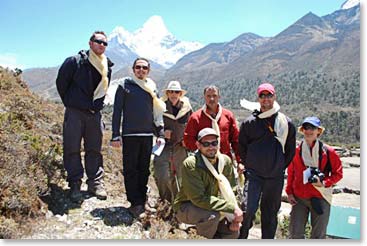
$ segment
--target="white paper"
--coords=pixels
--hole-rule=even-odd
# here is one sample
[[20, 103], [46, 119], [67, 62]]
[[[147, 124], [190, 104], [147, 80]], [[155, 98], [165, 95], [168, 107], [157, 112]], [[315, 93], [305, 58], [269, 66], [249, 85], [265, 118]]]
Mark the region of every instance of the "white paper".
[[303, 183], [306, 184], [308, 183], [308, 180], [311, 176], [311, 172], [310, 168], [308, 168], [304, 171], [303, 172]]
[[156, 143], [153, 147], [152, 149], [152, 153], [157, 156], [161, 156], [160, 155], [162, 152], [164, 148], [165, 144], [165, 140], [162, 138], [159, 139], [160, 144]]

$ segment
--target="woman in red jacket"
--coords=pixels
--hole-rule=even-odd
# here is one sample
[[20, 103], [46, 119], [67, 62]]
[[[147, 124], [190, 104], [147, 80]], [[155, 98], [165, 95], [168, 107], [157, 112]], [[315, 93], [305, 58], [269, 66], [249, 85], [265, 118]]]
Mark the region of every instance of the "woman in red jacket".
[[311, 215], [311, 238], [321, 239], [326, 238], [326, 231], [329, 219], [332, 195], [332, 186], [336, 184], [343, 176], [341, 160], [333, 148], [322, 143], [319, 139], [324, 130], [318, 118], [314, 116], [305, 118], [302, 124], [297, 130], [304, 135], [304, 138], [296, 149], [296, 153], [292, 161], [287, 170], [288, 174], [286, 192], [288, 196], [288, 200], [292, 206], [289, 229], [290, 233], [290, 238], [305, 238], [305, 227], [310, 213]]

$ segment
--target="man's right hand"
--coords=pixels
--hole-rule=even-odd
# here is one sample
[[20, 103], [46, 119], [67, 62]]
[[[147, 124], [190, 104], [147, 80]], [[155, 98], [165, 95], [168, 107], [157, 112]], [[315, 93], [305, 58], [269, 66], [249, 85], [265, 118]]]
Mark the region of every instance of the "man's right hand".
[[241, 163], [239, 163], [237, 167], [237, 170], [238, 174], [243, 174], [245, 170], [245, 166]]
[[287, 198], [288, 198], [289, 203], [293, 206], [297, 204], [297, 200], [295, 198], [293, 194], [288, 194]]
[[116, 140], [112, 141], [111, 139], [110, 143], [110, 147], [111, 146], [115, 148], [118, 148], [122, 146], [122, 141], [120, 140]]

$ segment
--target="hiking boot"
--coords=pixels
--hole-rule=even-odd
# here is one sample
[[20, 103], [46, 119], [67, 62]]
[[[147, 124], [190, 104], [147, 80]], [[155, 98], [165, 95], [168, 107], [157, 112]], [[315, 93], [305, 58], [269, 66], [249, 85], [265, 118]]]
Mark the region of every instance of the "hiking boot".
[[77, 202], [81, 200], [82, 199], [81, 186], [81, 182], [79, 181], [75, 182], [71, 182], [69, 183], [70, 191], [69, 196], [71, 201], [73, 202]]
[[144, 205], [135, 205], [137, 206], [132, 206], [129, 208], [129, 212], [136, 218], [140, 218], [141, 219], [145, 217], [146, 216], [145, 212]]
[[97, 184], [95, 185], [88, 185], [88, 192], [93, 195], [97, 197], [98, 199], [102, 200], [106, 200], [107, 198], [107, 194], [102, 184]]

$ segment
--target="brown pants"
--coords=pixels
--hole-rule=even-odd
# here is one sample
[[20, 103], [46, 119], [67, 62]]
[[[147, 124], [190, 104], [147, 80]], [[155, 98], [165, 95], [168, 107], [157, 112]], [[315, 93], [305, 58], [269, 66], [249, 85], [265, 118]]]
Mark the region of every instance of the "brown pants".
[[180, 204], [180, 208], [177, 212], [176, 216], [179, 222], [188, 224], [192, 224], [196, 225], [198, 235], [200, 235], [210, 239], [216, 238], [225, 239], [237, 239], [239, 235], [239, 231], [235, 232], [229, 230], [229, 222], [225, 219], [220, 220], [220, 213], [215, 211], [211, 211], [197, 207], [190, 202]]
[[187, 152], [185, 148], [179, 145], [175, 146], [176, 147], [166, 145], [160, 156], [154, 156], [154, 176], [159, 192], [160, 198], [168, 201], [172, 203], [178, 191], [181, 181], [181, 170], [182, 162], [187, 158]]
[[292, 206], [289, 229], [290, 234], [290, 238], [295, 239], [305, 239], [305, 230], [306, 224], [310, 214], [311, 216], [311, 228], [312, 226], [311, 235], [311, 239], [326, 239], [326, 232], [329, 219], [330, 211], [330, 204], [324, 199], [320, 199], [320, 206], [324, 213], [320, 215], [316, 213], [314, 209], [312, 209], [311, 200], [309, 199], [301, 199], [296, 197], [297, 201], [296, 205]]

